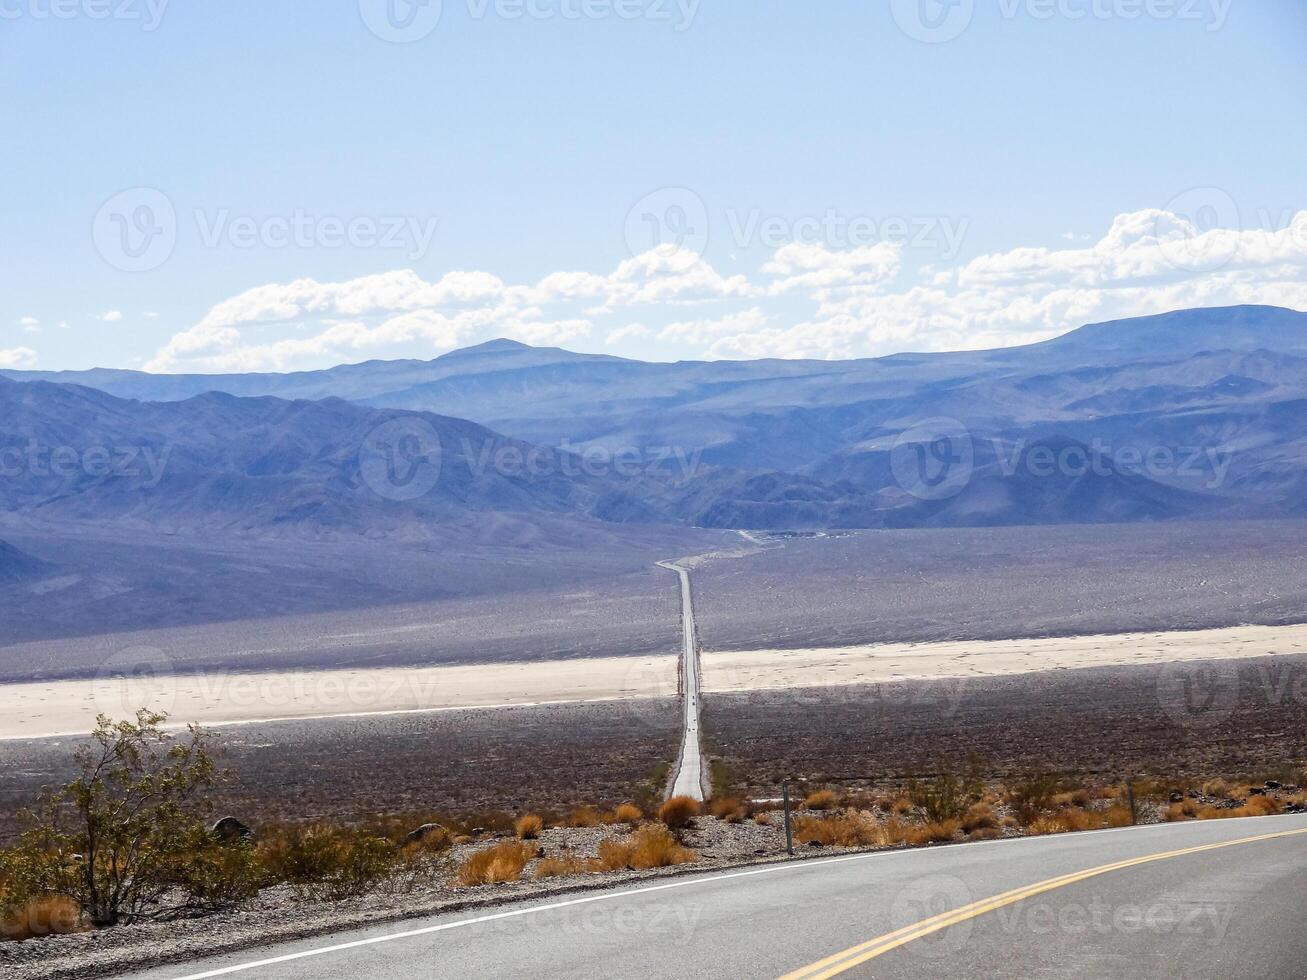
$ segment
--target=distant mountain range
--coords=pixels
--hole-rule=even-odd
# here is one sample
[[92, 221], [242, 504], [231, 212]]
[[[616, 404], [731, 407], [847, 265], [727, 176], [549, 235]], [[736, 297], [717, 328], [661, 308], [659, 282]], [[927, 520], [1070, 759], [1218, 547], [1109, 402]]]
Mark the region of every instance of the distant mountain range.
[[[1189, 310], [1088, 326], [1044, 344], [995, 351], [905, 355], [850, 361], [645, 362], [495, 341], [426, 361], [379, 361], [295, 374], [163, 376], [126, 371], [0, 372], [0, 511], [32, 520], [141, 522], [178, 530], [227, 529], [266, 534], [303, 526], [368, 535], [419, 534], [424, 525], [470, 511], [572, 515], [590, 520], [767, 529], [1063, 523], [1307, 515], [1307, 314], [1267, 307]], [[30, 459], [32, 447], [66, 457], [60, 471]], [[135, 452], [136, 476], [113, 471], [129, 464], [106, 452]]]

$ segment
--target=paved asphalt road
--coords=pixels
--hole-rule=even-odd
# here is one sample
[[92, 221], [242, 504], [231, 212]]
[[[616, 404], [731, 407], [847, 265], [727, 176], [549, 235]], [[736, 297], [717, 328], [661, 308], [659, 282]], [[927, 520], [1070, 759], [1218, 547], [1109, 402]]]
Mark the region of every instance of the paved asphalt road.
[[681, 588], [681, 603], [683, 627], [683, 649], [681, 659], [681, 684], [684, 713], [682, 742], [670, 796], [688, 796], [699, 801], [705, 798], [700, 732], [701, 670], [689, 571], [674, 562], [658, 562], [662, 567], [672, 570], [678, 575]]
[[[1157, 826], [824, 859], [667, 880], [661, 883], [418, 920], [271, 947], [133, 975], [142, 980], [230, 976], [278, 980], [417, 980], [478, 977], [801, 977], [972, 978], [1258, 978], [1302, 980], [1307, 967], [1307, 817], [1287, 816]], [[1125, 865], [1087, 877], [1082, 873], [1127, 861]], [[1066, 875], [1068, 883], [1029, 887]]]

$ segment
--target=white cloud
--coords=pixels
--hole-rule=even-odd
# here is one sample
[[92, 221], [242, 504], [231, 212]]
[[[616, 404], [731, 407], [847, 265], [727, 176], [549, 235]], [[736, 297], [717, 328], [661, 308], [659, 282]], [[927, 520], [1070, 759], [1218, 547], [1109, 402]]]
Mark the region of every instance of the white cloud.
[[33, 327], [37, 327], [41, 324], [38, 318], [30, 316], [21, 316], [17, 322], [21, 326], [25, 328]]
[[651, 332], [647, 326], [639, 323], [633, 323], [610, 330], [605, 341], [607, 345], [614, 345], [628, 339], [637, 338], [643, 338], [649, 336]]
[[[487, 272], [451, 271], [430, 283], [411, 270], [398, 270], [341, 282], [303, 280], [259, 286], [217, 304], [194, 326], [173, 336], [146, 366], [149, 371], [287, 370], [373, 357], [435, 353], [500, 335], [536, 344], [564, 344], [593, 336], [597, 327], [607, 345], [650, 335], [689, 354], [722, 357], [851, 357], [906, 351], [974, 349], [1040, 341], [1088, 322], [1196, 306], [1262, 303], [1307, 309], [1307, 210], [1277, 231], [1200, 229], [1182, 217], [1154, 209], [1118, 215], [1099, 240], [1062, 247], [1020, 247], [977, 257], [957, 267], [923, 266], [905, 279], [902, 246], [883, 244], [837, 251], [818, 244], [785, 244], [764, 263], [757, 278], [722, 274], [702, 257], [685, 249], [659, 249], [622, 261], [610, 273], [558, 270], [531, 284], [510, 284]], [[712, 304], [713, 315], [693, 317], [675, 311]], [[609, 319], [638, 309], [639, 323]]]
[[123, 315], [121, 311], [117, 310], [110, 310], [97, 316], [96, 319], [106, 322], [118, 322], [123, 319]]
[[21, 369], [33, 367], [36, 363], [37, 355], [35, 351], [26, 347], [19, 347], [8, 349], [0, 349], [0, 368], [13, 369]]
[[696, 344], [708, 343], [725, 334], [753, 333], [765, 327], [769, 318], [757, 306], [718, 318], [676, 322], [668, 325], [659, 332], [658, 339], [663, 341]]

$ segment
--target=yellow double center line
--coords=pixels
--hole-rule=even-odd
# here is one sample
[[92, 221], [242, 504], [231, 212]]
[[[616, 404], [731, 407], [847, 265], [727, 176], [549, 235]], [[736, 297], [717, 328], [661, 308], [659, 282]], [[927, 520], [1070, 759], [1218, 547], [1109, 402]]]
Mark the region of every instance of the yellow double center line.
[[1122, 861], [1061, 876], [1019, 888], [934, 916], [850, 948], [784, 976], [781, 980], [824, 980], [838, 975], [913, 941], [985, 914], [1052, 890], [1112, 872], [1140, 865], [1228, 847], [1306, 834], [1307, 829], [1299, 829], [1186, 848]]

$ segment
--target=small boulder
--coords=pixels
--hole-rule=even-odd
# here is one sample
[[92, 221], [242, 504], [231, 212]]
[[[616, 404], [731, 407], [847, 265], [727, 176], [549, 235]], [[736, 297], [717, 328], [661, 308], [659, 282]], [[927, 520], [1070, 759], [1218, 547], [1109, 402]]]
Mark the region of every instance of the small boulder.
[[1282, 788], [1282, 784], [1280, 782], [1273, 780], [1267, 780], [1265, 783], [1265, 790], [1278, 790]]
[[1264, 788], [1250, 787], [1248, 792], [1250, 796], [1264, 796], [1266, 792]]
[[423, 841], [432, 834], [445, 832], [445, 828], [438, 824], [433, 823], [429, 823], [421, 826], [412, 831], [405, 836], [403, 842], [405, 845], [418, 843]]
[[252, 829], [233, 816], [224, 816], [215, 822], [209, 832], [223, 844], [244, 843], [254, 842], [255, 835]]
[[808, 842], [808, 846], [811, 848], [821, 848], [825, 846], [823, 842], [819, 840], [813, 840]]

